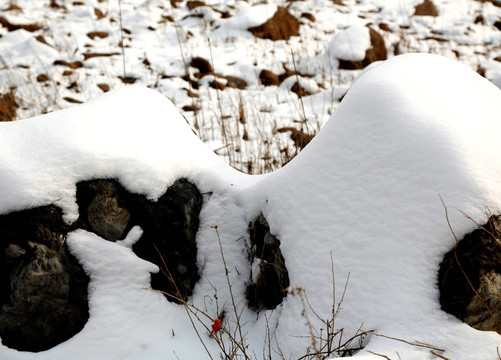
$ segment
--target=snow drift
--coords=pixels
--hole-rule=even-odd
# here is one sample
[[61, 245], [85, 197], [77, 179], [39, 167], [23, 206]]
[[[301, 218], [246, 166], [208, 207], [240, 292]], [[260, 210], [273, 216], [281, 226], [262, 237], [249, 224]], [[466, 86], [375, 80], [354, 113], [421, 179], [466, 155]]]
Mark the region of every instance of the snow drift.
[[[244, 290], [250, 275], [246, 244], [248, 222], [263, 212], [272, 231], [280, 240], [292, 287], [305, 290], [312, 308], [321, 317], [329, 318], [334, 300], [340, 301], [346, 283], [346, 292], [335, 324], [349, 339], [360, 327], [388, 337], [368, 335], [356, 358], [381, 358], [373, 353], [404, 359], [434, 358], [429, 348], [411, 345], [387, 337], [426, 343], [442, 350], [438, 352], [449, 359], [496, 359], [501, 335], [474, 330], [440, 309], [436, 280], [439, 262], [454, 243], [446, 218], [441, 197], [449, 209], [450, 222], [459, 239], [476, 226], [456, 210], [462, 210], [478, 222], [486, 221], [485, 207], [498, 214], [501, 209], [501, 149], [499, 145], [501, 92], [493, 85], [459, 63], [438, 56], [417, 54], [400, 56], [368, 69], [354, 84], [331, 119], [301, 154], [279, 171], [265, 176], [244, 176], [226, 166], [197, 139], [169, 101], [153, 91], [133, 86], [104, 96], [79, 107], [13, 123], [0, 124], [0, 213], [51, 203], [61, 206], [69, 222], [76, 218], [75, 182], [98, 177], [116, 177], [127, 189], [156, 198], [177, 178], [186, 176], [204, 192], [209, 192], [202, 210], [198, 241], [201, 278], [190, 301], [214, 317], [226, 308], [228, 327], [235, 327], [219, 242], [221, 242], [250, 354], [260, 358], [267, 345], [289, 358], [300, 358], [312, 346], [301, 297], [290, 293], [276, 310], [256, 312], [245, 307]], [[0, 346], [1, 359], [184, 359], [208, 357], [183, 307], [166, 301], [162, 295], [148, 290], [148, 274], [156, 268], [136, 257], [129, 247], [142, 233], [136, 228], [124, 242], [111, 243], [81, 230], [69, 235], [68, 244], [90, 275], [89, 299], [91, 319], [81, 332], [68, 341], [42, 353], [24, 353]], [[208, 351], [218, 358], [219, 346], [200, 323], [194, 324]], [[310, 315], [311, 327], [319, 331], [322, 322]], [[335, 297], [332, 292], [331, 253], [335, 271]]]

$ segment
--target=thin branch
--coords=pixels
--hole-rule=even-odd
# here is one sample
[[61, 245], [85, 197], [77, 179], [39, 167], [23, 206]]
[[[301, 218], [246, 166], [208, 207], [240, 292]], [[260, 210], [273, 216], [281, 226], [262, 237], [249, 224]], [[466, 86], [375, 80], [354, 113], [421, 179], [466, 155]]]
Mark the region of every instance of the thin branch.
[[124, 82], [126, 78], [126, 74], [125, 55], [125, 48], [124, 37], [123, 33], [124, 33], [122, 21], [122, 15], [121, 4], [121, 0], [118, 0], [119, 8], [119, 21], [120, 27], [122, 55], [123, 68], [123, 72]]
[[307, 119], [305, 111], [303, 99], [302, 94], [302, 90], [301, 92], [302, 87], [301, 87], [300, 83], [296, 66], [295, 58], [293, 50], [291, 48], [291, 55], [292, 57], [295, 74], [298, 87], [298, 96], [300, 100], [302, 110], [303, 114], [303, 120], [306, 124]]
[[372, 331], [364, 331], [362, 330], [363, 333], [385, 338], [388, 339], [398, 341], [413, 346], [426, 348], [437, 351], [444, 352], [445, 350], [437, 348], [435, 346], [416, 341], [412, 342], [405, 340], [381, 334], [376, 333]]
[[450, 360], [450, 359], [442, 355], [437, 353], [433, 350], [430, 350], [430, 353], [437, 357], [438, 357], [445, 360]]
[[382, 357], [388, 360], [390, 360], [392, 359], [387, 356], [383, 354], [376, 353], [369, 350], [366, 351], [372, 354], [377, 356]]
[[236, 344], [241, 350], [243, 354], [246, 359], [250, 359], [246, 353], [244, 342], [244, 337], [242, 333], [242, 326], [240, 322], [240, 316], [237, 306], [235, 302], [235, 297], [232, 290], [232, 286], [229, 277], [229, 273], [224, 255], [223, 249], [220, 236], [217, 225], [211, 227], [216, 231], [220, 250], [220, 252], [224, 267], [225, 273], [226, 278], [230, 295], [235, 316], [236, 323], [240, 338], [240, 342], [236, 342]]

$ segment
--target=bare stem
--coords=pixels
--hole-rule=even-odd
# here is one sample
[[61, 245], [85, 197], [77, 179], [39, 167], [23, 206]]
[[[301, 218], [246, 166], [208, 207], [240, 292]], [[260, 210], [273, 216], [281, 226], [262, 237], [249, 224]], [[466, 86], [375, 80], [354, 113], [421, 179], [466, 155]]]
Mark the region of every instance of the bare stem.
[[121, 42], [123, 69], [123, 77], [125, 82], [126, 76], [126, 67], [125, 62], [126, 64], [125, 57], [125, 48], [124, 37], [123, 32], [124, 34], [123, 28], [122, 19], [121, 0], [118, 0], [119, 8], [119, 22], [120, 26]]

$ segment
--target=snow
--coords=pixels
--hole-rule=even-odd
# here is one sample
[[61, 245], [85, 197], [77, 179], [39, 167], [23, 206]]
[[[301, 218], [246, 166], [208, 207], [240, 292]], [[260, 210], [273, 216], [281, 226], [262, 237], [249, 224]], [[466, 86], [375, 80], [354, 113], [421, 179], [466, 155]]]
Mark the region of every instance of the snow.
[[[131, 191], [145, 194], [152, 199], [158, 198], [180, 176], [197, 179], [197, 171], [213, 167], [215, 178], [219, 177], [216, 170], [223, 167], [220, 171], [221, 175], [232, 171], [215, 154], [208, 152], [170, 101], [157, 92], [141, 87], [130, 87], [106, 94], [81, 106], [14, 123], [2, 123], [2, 140], [0, 148], [4, 157], [0, 165], [0, 180], [4, 185], [0, 190], [1, 203], [0, 214], [9, 210], [43, 205], [54, 202], [63, 209], [67, 221], [72, 222], [78, 217], [74, 185], [78, 180], [105, 176], [119, 179], [125, 187]], [[199, 184], [204, 187], [203, 183], [210, 181], [207, 177]]]
[[[286, 150], [294, 149], [292, 139], [272, 131], [284, 127], [301, 127], [296, 121], [304, 117], [299, 98], [287, 88], [280, 95], [260, 83], [259, 74], [265, 68], [280, 76], [286, 69], [294, 71], [293, 56], [300, 75], [313, 75], [311, 86], [319, 91], [318, 95], [330, 100], [314, 108], [303, 96], [307, 128], [313, 133], [322, 127], [339, 104], [340, 97], [330, 97], [331, 92], [349, 88], [359, 70], [338, 70], [338, 60], [331, 53], [331, 47], [342, 56], [362, 58], [368, 46], [367, 25], [383, 37], [390, 57], [403, 53], [424, 52], [439, 54], [456, 59], [474, 69], [484, 68], [486, 77], [497, 85], [501, 83], [500, 52], [501, 32], [494, 25], [501, 17], [501, 9], [490, 2], [471, 0], [433, 0], [439, 11], [439, 17], [414, 16], [415, 8], [423, 0], [343, 0], [345, 7], [329, 0], [296, 1], [270, 0], [265, 3], [257, 0], [213, 0], [200, 7], [190, 10], [184, 0], [174, 6], [162, 0], [135, 1], [121, 0], [125, 48], [122, 56], [118, 1], [80, 1], [44, 1], [0, 1], [3, 16], [14, 24], [39, 24], [41, 29], [32, 33], [22, 30], [11, 31], [0, 26], [0, 94], [13, 91], [19, 106], [16, 119], [32, 117], [59, 109], [75, 106], [69, 99], [87, 101], [103, 93], [102, 84], [117, 89], [125, 86], [119, 78], [123, 76], [123, 60], [127, 75], [137, 77], [136, 84], [153, 88], [170, 98], [195, 129], [199, 137], [214, 151], [226, 144], [220, 132], [214, 130], [214, 125], [223, 116], [232, 127], [229, 135], [231, 146], [217, 152], [235, 167], [248, 171], [247, 163], [253, 162], [252, 173], [268, 172], [282, 166], [283, 161], [267, 162], [265, 157], [278, 158]], [[246, 27], [262, 24], [273, 16], [278, 6], [284, 7], [300, 21], [299, 35], [283, 42], [253, 37]], [[191, 59], [200, 56], [210, 61], [216, 73], [243, 79], [249, 84], [246, 89], [227, 89], [218, 93], [205, 82], [196, 89], [187, 81], [186, 73], [194, 74], [196, 70], [189, 66]], [[80, 61], [83, 66], [75, 69], [53, 63], [58, 60]], [[92, 31], [104, 31], [107, 37], [91, 39], [87, 34]], [[245, 124], [238, 122], [240, 101], [247, 120]], [[197, 114], [189, 110], [193, 103], [201, 109]], [[85, 57], [89, 53], [106, 54], [111, 56]], [[37, 81], [39, 75], [47, 75], [48, 81]], [[9, 5], [17, 5], [21, 10], [9, 10]], [[198, 98], [189, 97], [188, 90], [195, 92]], [[246, 141], [241, 137], [245, 130], [248, 136]], [[220, 114], [219, 102], [225, 114]]]
[[361, 25], [356, 26], [351, 26], [334, 37], [329, 45], [330, 55], [338, 59], [352, 61], [360, 61], [364, 59], [367, 50], [371, 48], [370, 36], [368, 27]]
[[[440, 310], [436, 280], [440, 259], [455, 243], [447, 223], [441, 197], [448, 208], [451, 224], [459, 238], [476, 227], [459, 212], [463, 211], [480, 223], [486, 220], [486, 207], [495, 214], [501, 211], [501, 149], [496, 135], [501, 132], [499, 113], [500, 89], [462, 64], [440, 56], [410, 53], [370, 67], [357, 79], [330, 120], [304, 151], [283, 168], [268, 175], [254, 176], [237, 173], [215, 155], [196, 137], [170, 101], [156, 91], [134, 86], [107, 93], [81, 106], [30, 119], [0, 125], [0, 213], [52, 203], [61, 207], [69, 223], [77, 218], [74, 182], [96, 178], [116, 178], [130, 191], [142, 193], [156, 200], [176, 178], [187, 177], [204, 192], [213, 192], [205, 198], [197, 240], [201, 277], [189, 302], [209, 315], [198, 320], [181, 305], [170, 303], [159, 293], [149, 289], [149, 273], [159, 271], [156, 266], [137, 257], [130, 248], [143, 232], [135, 226], [123, 241], [112, 243], [80, 229], [69, 234], [67, 244], [90, 277], [89, 293], [90, 319], [82, 331], [71, 339], [47, 351], [38, 353], [19, 352], [0, 345], [0, 358], [16, 360], [65, 359], [198, 359], [208, 357], [199, 337], [215, 358], [220, 351], [207, 329], [223, 308], [227, 314], [226, 326], [233, 331], [237, 328], [228, 282], [235, 300], [249, 354], [265, 355], [271, 332], [270, 348], [296, 360], [311, 346], [304, 305], [296, 289], [303, 288], [314, 311], [327, 319], [333, 310], [331, 255], [335, 271], [335, 298], [338, 302], [347, 288], [335, 325], [347, 340], [361, 328], [384, 336], [366, 335], [363, 349], [352, 357], [377, 360], [376, 352], [392, 358], [413, 359], [433, 358], [428, 349], [388, 338], [422, 342], [444, 350], [437, 353], [451, 359], [478, 360], [496, 359], [501, 336], [493, 332], [479, 332]], [[244, 291], [253, 269], [247, 258], [248, 243], [247, 226], [262, 211], [273, 233], [279, 238], [294, 294], [289, 294], [277, 309], [257, 312], [246, 307]], [[311, 312], [308, 318], [314, 330], [323, 326]], [[229, 273], [226, 279], [222, 255]]]

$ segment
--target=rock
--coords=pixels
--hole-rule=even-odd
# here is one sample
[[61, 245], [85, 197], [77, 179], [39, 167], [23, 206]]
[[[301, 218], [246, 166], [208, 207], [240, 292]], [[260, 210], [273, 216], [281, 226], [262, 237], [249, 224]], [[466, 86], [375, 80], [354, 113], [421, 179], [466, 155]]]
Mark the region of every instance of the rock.
[[280, 250], [280, 242], [272, 233], [271, 235], [269, 225], [262, 214], [255, 222], [249, 225], [249, 229], [251, 241], [250, 259], [252, 264], [257, 265], [253, 267], [250, 281], [247, 287], [246, 296], [250, 307], [256, 309], [266, 308], [267, 309], [274, 309], [279, 305], [287, 294], [287, 290], [290, 285], [289, 277], [284, 258]]
[[218, 90], [224, 90], [226, 87], [227, 86], [223, 83], [219, 81], [215, 80], [214, 80], [209, 83], [209, 85], [210, 87], [215, 89]]
[[291, 139], [294, 143], [295, 147], [301, 150], [314, 138], [314, 135], [308, 134], [302, 131], [292, 127], [283, 127], [276, 130], [280, 133], [290, 131], [291, 133], [290, 137]]
[[82, 330], [89, 317], [87, 295], [89, 279], [78, 262], [68, 251], [65, 241], [67, 233], [79, 228], [94, 232], [103, 238], [112, 241], [123, 238], [133, 226], [139, 225], [143, 230], [143, 237], [132, 247], [137, 255], [158, 265], [164, 271], [152, 275], [152, 288], [172, 294], [184, 300], [190, 295], [199, 276], [196, 263], [197, 251], [195, 239], [199, 223], [198, 217], [202, 203], [202, 196], [194, 185], [183, 179], [176, 181], [157, 202], [150, 201], [143, 195], [130, 193], [115, 180], [100, 179], [77, 183], [77, 202], [79, 206], [79, 219], [69, 226], [63, 222], [61, 210], [52, 205], [12, 213], [0, 216], [0, 336], [4, 345], [22, 351], [44, 351], [67, 340]]
[[[194, 185], [184, 179], [176, 181], [158, 201], [154, 203], [141, 196], [131, 212], [131, 224], [140, 226], [144, 232], [140, 240], [134, 245], [133, 250], [139, 257], [157, 264], [164, 272], [168, 270], [169, 276], [162, 272], [152, 275], [152, 288], [172, 294], [185, 300], [191, 295], [194, 287], [199, 278], [197, 262], [197, 253], [196, 236], [199, 225], [199, 215], [203, 200], [202, 195]], [[165, 270], [164, 262], [169, 268]]]
[[316, 18], [310, 13], [306, 13], [306, 12], [301, 14], [301, 18], [305, 18], [312, 22], [315, 22], [316, 20]]
[[299, 21], [292, 15], [289, 12], [285, 7], [278, 7], [276, 12], [273, 17], [268, 20], [264, 23], [258, 26], [249, 28], [248, 29], [254, 36], [265, 39], [269, 39], [274, 41], [279, 40], [288, 40], [292, 36], [299, 36]]
[[434, 3], [429, 0], [424, 0], [424, 2], [416, 6], [415, 7], [415, 11], [414, 15], [417, 16], [431, 16], [435, 17], [438, 16], [438, 12], [436, 7]]
[[309, 92], [302, 86], [296, 81], [292, 87], [291, 86], [291, 91], [297, 94], [299, 98], [304, 97], [311, 95], [313, 94]]
[[452, 249], [445, 255], [440, 267], [438, 278], [440, 294], [440, 302], [443, 310], [455, 316], [478, 330], [495, 331], [501, 334], [501, 235], [500, 216], [494, 216], [489, 219], [488, 223], [480, 227], [459, 241], [455, 253]]
[[206, 5], [204, 1], [196, 0], [189, 0], [186, 5], [190, 11], [198, 7], [204, 6]]
[[9, 92], [0, 96], [0, 121], [11, 121], [15, 119], [17, 110], [19, 108], [19, 104], [17, 102], [12, 88]]
[[267, 86], [272, 86], [272, 85], [276, 86], [280, 85], [281, 82], [278, 76], [271, 71], [264, 69], [260, 72], [259, 77], [260, 81], [262, 85]]
[[364, 59], [360, 61], [339, 60], [339, 68], [349, 70], [362, 69], [373, 62], [378, 61], [382, 61], [387, 59], [387, 51], [384, 39], [378, 32], [369, 27], [369, 31], [371, 43], [371, 47], [366, 52]]
[[[143, 230], [143, 234], [140, 240], [134, 245], [133, 250], [138, 256], [159, 266], [164, 271], [157, 274], [152, 274], [152, 287], [157, 290], [161, 290], [184, 300], [191, 294], [194, 286], [199, 277], [196, 259], [197, 255], [196, 238], [199, 222], [198, 216], [202, 205], [202, 195], [195, 186], [184, 179], [179, 179], [156, 202], [150, 201], [144, 195], [128, 193], [117, 180], [94, 180], [77, 183], [77, 199], [79, 206], [80, 217], [75, 226], [94, 232], [107, 240], [114, 241], [123, 238], [133, 226], [140, 226]], [[171, 278], [165, 274], [170, 272]]]
[[222, 76], [222, 78], [226, 79], [227, 83], [227, 87], [238, 89], [245, 89], [247, 86], [247, 82], [243, 79], [233, 76]]
[[131, 215], [124, 205], [127, 195], [126, 191], [117, 181], [109, 180], [94, 180], [92, 181], [79, 183], [77, 186], [77, 197], [79, 206], [80, 220], [79, 226], [98, 235], [103, 238], [111, 241], [115, 241], [121, 239], [125, 236], [125, 231], [128, 227]]
[[52, 205], [0, 216], [0, 246], [2, 250], [0, 257], [0, 301], [1, 305], [0, 316], [0, 336], [4, 345], [18, 350], [35, 352], [46, 350], [70, 338], [81, 330], [88, 319], [87, 289], [89, 280], [79, 263], [68, 251], [64, 243], [65, 234], [71, 229], [62, 222], [60, 210]]
[[190, 66], [195, 68], [199, 70], [201, 74], [208, 74], [213, 72], [213, 69], [209, 61], [203, 58], [199, 57], [194, 57], [196, 58], [193, 58], [190, 64]]

